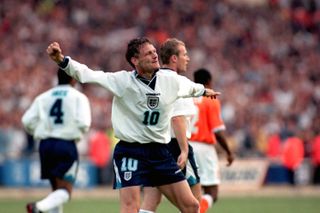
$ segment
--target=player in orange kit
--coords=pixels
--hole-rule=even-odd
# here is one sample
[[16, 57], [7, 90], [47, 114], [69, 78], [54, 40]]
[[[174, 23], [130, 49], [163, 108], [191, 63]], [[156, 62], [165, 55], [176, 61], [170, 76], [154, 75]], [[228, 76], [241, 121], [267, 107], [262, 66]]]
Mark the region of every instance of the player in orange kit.
[[[214, 145], [217, 141], [227, 153], [227, 159], [228, 163], [227, 166], [231, 165], [234, 159], [233, 155], [229, 148], [226, 138], [225, 133], [226, 128], [222, 119], [220, 102], [218, 99], [214, 99], [204, 97], [194, 98], [194, 102], [198, 111], [192, 120], [192, 135], [190, 139], [190, 144], [192, 145], [199, 168], [200, 183], [205, 194], [202, 196], [200, 213], [206, 212], [212, 205], [212, 203], [217, 201], [218, 195], [218, 186], [220, 182], [219, 172], [218, 157]], [[205, 69], [200, 69], [194, 72], [194, 81], [202, 84], [207, 88], [211, 88], [212, 80], [210, 72]]]

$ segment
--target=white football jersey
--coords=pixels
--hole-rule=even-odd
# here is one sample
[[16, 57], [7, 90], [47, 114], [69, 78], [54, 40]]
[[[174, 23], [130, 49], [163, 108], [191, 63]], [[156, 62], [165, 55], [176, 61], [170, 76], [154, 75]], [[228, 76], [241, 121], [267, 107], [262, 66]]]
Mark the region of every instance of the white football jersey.
[[153, 89], [139, 79], [135, 71], [124, 71], [112, 72], [94, 71], [90, 69], [85, 65], [75, 61], [68, 57], [68, 65], [63, 69], [70, 75], [82, 83], [96, 83], [107, 89], [114, 95], [112, 107], [112, 120], [115, 136], [121, 140], [129, 142], [150, 143], [150, 142], [167, 143], [170, 141], [170, 120], [173, 110], [173, 103], [180, 97], [193, 97], [200, 96], [204, 93], [204, 89], [203, 85], [194, 83], [185, 77], [177, 75], [174, 71], [160, 70], [155, 73], [156, 81], [154, 89]]
[[59, 85], [37, 96], [28, 110], [24, 114], [22, 118], [22, 122], [27, 132], [34, 136], [35, 139], [58, 138], [68, 140], [79, 140], [89, 128], [91, 123], [91, 112], [88, 98], [83, 94], [69, 85]]
[[[196, 107], [194, 103], [192, 98], [180, 98], [176, 100], [174, 104], [174, 108], [173, 112], [172, 117], [184, 115], [182, 116], [185, 116], [186, 125], [187, 129], [186, 134], [187, 138], [190, 138], [191, 136], [191, 120], [192, 116], [196, 114]], [[172, 128], [171, 129], [171, 137], [174, 138], [176, 137], [174, 132]]]

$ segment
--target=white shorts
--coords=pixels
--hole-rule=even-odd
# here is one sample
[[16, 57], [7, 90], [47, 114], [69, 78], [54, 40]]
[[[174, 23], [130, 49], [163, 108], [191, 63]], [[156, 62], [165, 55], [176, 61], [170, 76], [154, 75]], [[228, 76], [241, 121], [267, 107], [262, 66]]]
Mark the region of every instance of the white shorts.
[[199, 167], [199, 170], [200, 182], [202, 186], [206, 186], [217, 185], [221, 182], [219, 165], [217, 153], [215, 148], [214, 145], [207, 144], [199, 142], [190, 141], [190, 144], [193, 148], [196, 161]]

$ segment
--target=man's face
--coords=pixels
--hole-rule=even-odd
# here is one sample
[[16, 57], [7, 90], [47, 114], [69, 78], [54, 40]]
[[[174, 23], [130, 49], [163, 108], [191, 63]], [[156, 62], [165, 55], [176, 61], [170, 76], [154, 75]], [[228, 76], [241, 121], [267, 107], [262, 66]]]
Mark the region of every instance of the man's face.
[[183, 73], [187, 71], [187, 67], [188, 63], [190, 60], [190, 59], [187, 53], [186, 47], [183, 45], [179, 45], [178, 47], [179, 51], [179, 55], [177, 57], [177, 73]]
[[159, 69], [160, 67], [160, 65], [158, 59], [158, 55], [155, 48], [152, 44], [146, 43], [145, 44], [141, 46], [139, 55], [135, 58], [137, 59], [133, 61], [138, 71], [145, 72], [149, 72], [147, 73], [153, 72]]

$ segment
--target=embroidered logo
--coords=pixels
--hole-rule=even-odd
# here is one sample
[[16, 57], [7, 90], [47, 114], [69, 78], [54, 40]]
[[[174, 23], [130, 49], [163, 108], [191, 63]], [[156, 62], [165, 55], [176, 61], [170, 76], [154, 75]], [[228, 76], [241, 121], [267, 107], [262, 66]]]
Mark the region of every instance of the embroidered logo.
[[150, 93], [146, 94], [147, 96], [147, 104], [148, 108], [153, 109], [155, 109], [159, 104], [159, 97], [157, 97], [161, 94], [157, 93]]
[[129, 180], [132, 178], [132, 172], [124, 172], [124, 180], [128, 181]]
[[159, 97], [148, 97], [147, 104], [150, 109], [155, 109], [158, 105], [159, 101]]

